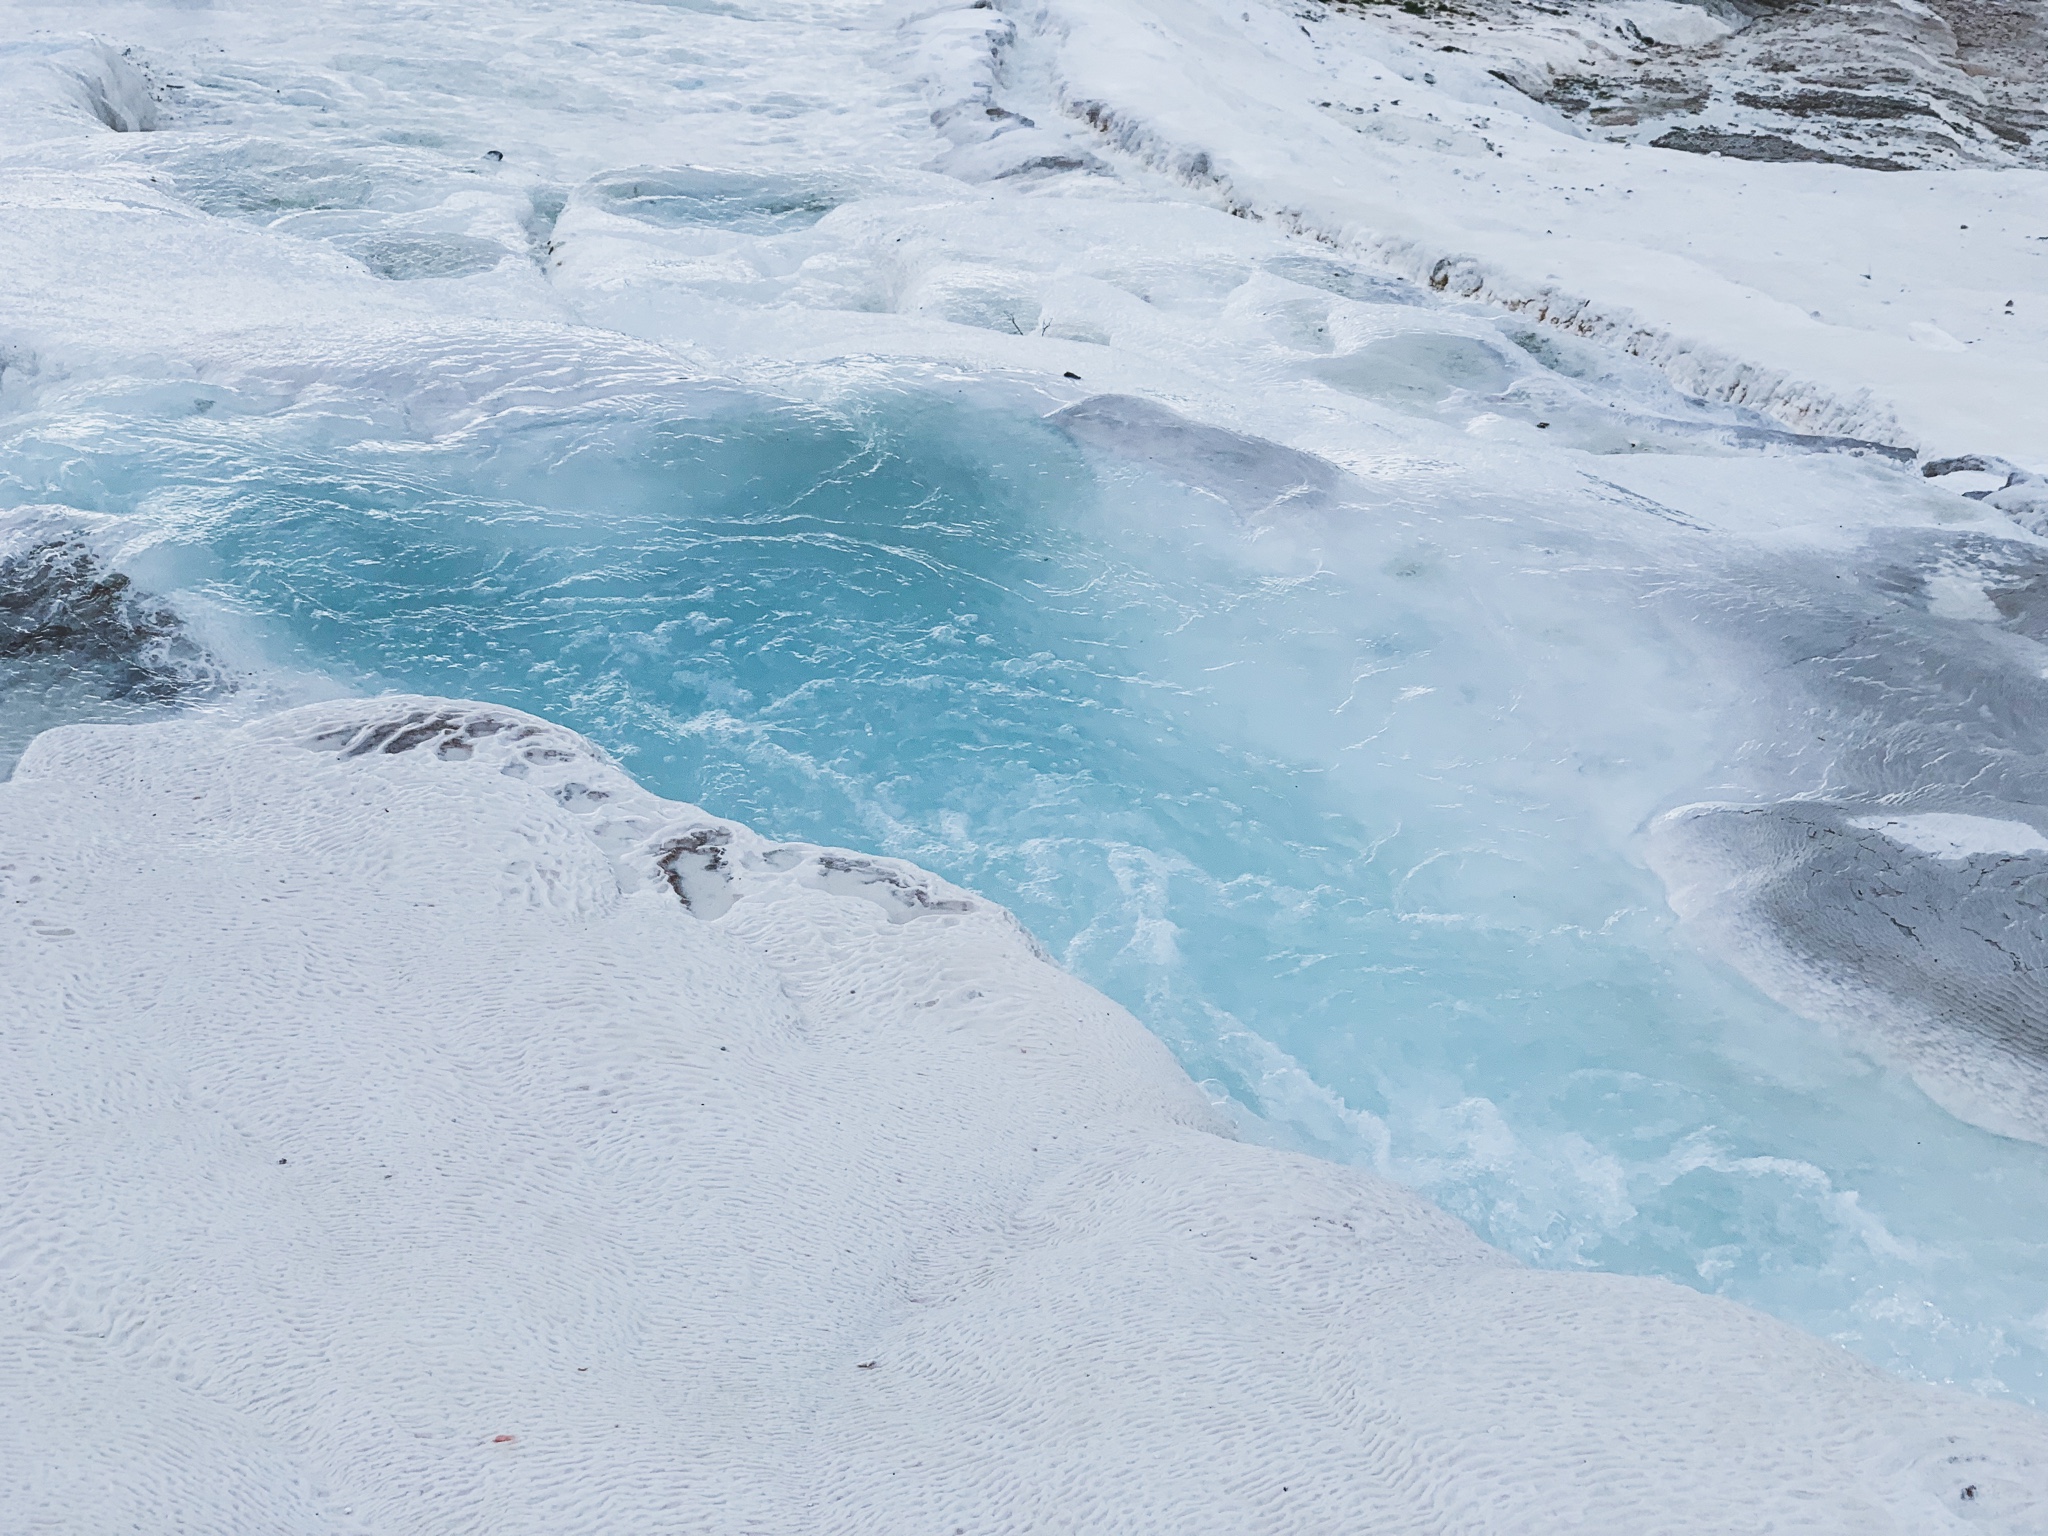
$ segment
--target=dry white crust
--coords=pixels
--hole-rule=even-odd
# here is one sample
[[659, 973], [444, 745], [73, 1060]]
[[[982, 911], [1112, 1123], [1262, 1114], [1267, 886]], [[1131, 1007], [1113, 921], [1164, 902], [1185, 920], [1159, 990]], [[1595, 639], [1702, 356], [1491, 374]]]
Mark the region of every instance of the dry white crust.
[[1826, 1532], [2039, 1531], [2048, 1520], [2048, 1423], [2020, 1408], [1911, 1386], [1759, 1314], [1653, 1280], [1523, 1269], [1411, 1194], [1362, 1173], [1230, 1140], [1163, 1048], [1123, 1011], [1047, 962], [1007, 913], [902, 863], [766, 840], [688, 806], [656, 800], [571, 732], [493, 706], [395, 697], [317, 705], [253, 723], [62, 728], [34, 742], [0, 803], [0, 1529], [9, 1532], [1153, 1532]]

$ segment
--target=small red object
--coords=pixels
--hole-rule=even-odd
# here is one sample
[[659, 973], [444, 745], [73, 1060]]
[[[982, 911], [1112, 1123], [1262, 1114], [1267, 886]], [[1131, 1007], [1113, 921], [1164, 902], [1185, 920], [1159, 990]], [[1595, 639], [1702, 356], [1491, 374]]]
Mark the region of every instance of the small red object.
[[494, 1437], [492, 1443], [496, 1444], [500, 1444], [513, 1442], [516, 1438], [514, 1435], [506, 1434], [501, 1434]]

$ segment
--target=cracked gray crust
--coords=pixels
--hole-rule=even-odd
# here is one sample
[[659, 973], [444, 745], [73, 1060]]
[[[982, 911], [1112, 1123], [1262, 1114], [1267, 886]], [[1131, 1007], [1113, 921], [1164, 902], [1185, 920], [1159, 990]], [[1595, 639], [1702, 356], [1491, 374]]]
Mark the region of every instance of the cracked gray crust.
[[1462, 0], [1447, 5], [1335, 0], [1332, 13], [1369, 9], [1425, 48], [1471, 54], [1514, 88], [1609, 138], [1682, 151], [1764, 161], [1821, 161], [1882, 170], [1988, 165], [2048, 166], [2048, 0], [1719, 0], [1705, 0], [1698, 8], [1733, 30], [1706, 43], [1661, 42], [1631, 21], [1616, 25], [1592, 1]]
[[1653, 831], [1653, 859], [1680, 914], [1714, 931], [1724, 951], [1753, 983], [1791, 1007], [1831, 1020], [1910, 1073], [1930, 1096], [1961, 1118], [2007, 1135], [2048, 1144], [2048, 855], [1979, 852], [1958, 858], [1937, 858], [1858, 825], [1855, 810], [1814, 800], [1771, 805], [1686, 807], [1665, 817]]
[[[2041, 657], [2048, 640], [2048, 549], [2035, 542], [1972, 531], [1895, 530], [1876, 535], [1851, 559], [1830, 558], [1783, 582], [1716, 582], [1699, 596], [1738, 639], [1734, 661], [1770, 701], [1769, 747], [1740, 769], [1728, 800], [1683, 806], [1651, 824], [1646, 852], [1677, 913], [1716, 953], [1784, 1006], [1832, 1024], [1871, 1054], [1902, 1068], [1945, 1109], [1984, 1128], [2048, 1145], [2048, 851], [2048, 682]], [[1928, 813], [2016, 824], [2033, 832], [2010, 850], [1933, 854], [1883, 830]]]

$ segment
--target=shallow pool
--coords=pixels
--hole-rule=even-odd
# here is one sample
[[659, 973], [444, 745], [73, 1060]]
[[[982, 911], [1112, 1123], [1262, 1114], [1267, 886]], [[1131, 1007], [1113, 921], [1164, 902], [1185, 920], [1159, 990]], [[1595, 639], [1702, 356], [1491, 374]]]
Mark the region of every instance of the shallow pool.
[[1170, 433], [1158, 454], [1049, 420], [992, 390], [885, 381], [818, 405], [705, 385], [625, 387], [507, 409], [425, 433], [353, 406], [285, 409], [157, 395], [22, 428], [8, 446], [5, 503], [54, 502], [119, 518], [123, 568], [171, 601], [244, 682], [205, 707], [314, 680], [502, 700], [574, 725], [656, 789], [783, 836], [878, 849], [913, 859], [1008, 904], [1070, 968], [1133, 1008], [1256, 1134], [1400, 1177], [1532, 1263], [1649, 1272], [1751, 1302], [1909, 1373], [2048, 1402], [2048, 1150], [1975, 1131], [1694, 952], [1636, 847], [1644, 818], [1707, 790], [1759, 706], [1727, 682], [1715, 593], [1728, 576], [1677, 526], [1585, 486], [1480, 491], [1458, 474], [1394, 474], [1272, 497], [1272, 466], [1188, 466]]

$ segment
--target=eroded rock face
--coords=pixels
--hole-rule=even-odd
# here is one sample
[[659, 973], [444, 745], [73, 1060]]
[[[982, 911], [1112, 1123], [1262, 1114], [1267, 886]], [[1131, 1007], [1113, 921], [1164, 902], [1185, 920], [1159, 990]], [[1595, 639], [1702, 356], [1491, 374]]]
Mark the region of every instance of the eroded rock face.
[[107, 714], [124, 718], [159, 711], [231, 687], [226, 671], [189, 632], [182, 618], [167, 602], [137, 590], [129, 576], [107, 565], [79, 536], [59, 529], [0, 543], [0, 775], [36, 731], [64, 720]]
[[1763, 161], [1824, 161], [1880, 170], [1972, 165], [2048, 165], [2048, 7], [2035, 0], [1820, 0], [1708, 0], [1703, 4], [1640, 0], [1618, 5], [1569, 0], [1556, 7], [1483, 0], [1477, 6], [1388, 8], [1398, 27], [1432, 46], [1475, 54], [1522, 92], [1609, 136], [1681, 151]]
[[138, 594], [125, 574], [104, 567], [81, 542], [54, 538], [0, 558], [0, 662], [94, 668], [104, 673], [111, 694], [171, 697], [187, 679], [174, 654], [184, 648], [182, 626], [171, 609]]

